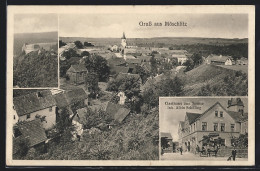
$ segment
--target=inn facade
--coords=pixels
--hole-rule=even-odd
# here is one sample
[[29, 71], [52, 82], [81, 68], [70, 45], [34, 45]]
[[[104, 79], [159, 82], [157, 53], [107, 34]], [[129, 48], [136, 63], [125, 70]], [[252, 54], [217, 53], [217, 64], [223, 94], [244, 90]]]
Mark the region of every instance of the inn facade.
[[207, 110], [201, 114], [199, 113], [192, 113], [186, 112], [185, 120], [179, 122], [178, 134], [179, 138], [179, 146], [182, 146], [185, 151], [193, 151], [196, 149], [197, 145], [201, 148], [204, 144], [203, 143], [203, 136], [207, 136], [211, 137], [211, 140], [214, 141], [221, 140], [221, 146], [225, 146], [229, 147], [232, 146], [232, 139], [235, 137], [239, 137], [239, 135], [247, 133], [248, 129], [248, 114], [244, 112], [244, 106], [243, 101], [239, 98], [233, 98], [230, 100], [228, 100], [227, 109], [217, 102], [213, 105]]

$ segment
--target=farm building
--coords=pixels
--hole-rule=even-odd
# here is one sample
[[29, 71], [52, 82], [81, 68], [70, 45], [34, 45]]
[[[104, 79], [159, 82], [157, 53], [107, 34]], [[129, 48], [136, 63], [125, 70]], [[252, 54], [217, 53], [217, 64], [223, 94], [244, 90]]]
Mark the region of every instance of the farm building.
[[241, 57], [243, 58], [237, 60], [236, 63], [236, 65], [248, 65], [248, 60], [249, 59], [245, 58]]
[[69, 80], [70, 83], [76, 85], [78, 85], [84, 83], [86, 75], [87, 75], [88, 71], [86, 67], [84, 65], [80, 64], [78, 65], [71, 65], [71, 67], [67, 70], [66, 75], [68, 76]]
[[221, 65], [232, 65], [232, 57], [230, 56], [221, 56], [223, 55], [218, 56], [214, 55], [211, 55], [207, 57], [206, 60], [206, 64]]

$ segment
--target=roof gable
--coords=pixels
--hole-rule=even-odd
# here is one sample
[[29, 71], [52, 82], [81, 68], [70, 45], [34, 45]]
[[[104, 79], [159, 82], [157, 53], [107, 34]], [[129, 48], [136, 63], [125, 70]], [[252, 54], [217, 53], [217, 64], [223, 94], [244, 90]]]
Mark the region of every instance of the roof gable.
[[173, 139], [170, 133], [163, 132], [159, 133], [161, 134], [161, 137], [166, 137], [167, 139], [171, 139], [172, 140]]
[[80, 64], [78, 65], [71, 65], [71, 66], [68, 70], [67, 72], [87, 72], [88, 71], [86, 67], [84, 65]]

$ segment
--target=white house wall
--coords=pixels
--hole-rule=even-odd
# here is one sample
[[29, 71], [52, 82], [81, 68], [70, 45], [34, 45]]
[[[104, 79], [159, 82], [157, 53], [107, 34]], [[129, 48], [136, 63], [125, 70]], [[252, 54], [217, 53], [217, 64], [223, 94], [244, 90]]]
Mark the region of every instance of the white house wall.
[[[56, 123], [56, 106], [54, 106], [49, 108], [48, 108], [34, 112], [30, 114], [30, 118], [27, 119], [27, 115], [24, 115], [19, 117], [19, 121], [28, 121], [33, 120], [35, 119], [37, 114], [41, 116], [46, 116], [45, 120], [46, 120], [46, 122], [44, 121], [42, 122], [43, 126], [43, 128], [47, 129], [51, 129]], [[52, 109], [50, 112], [50, 108]]]

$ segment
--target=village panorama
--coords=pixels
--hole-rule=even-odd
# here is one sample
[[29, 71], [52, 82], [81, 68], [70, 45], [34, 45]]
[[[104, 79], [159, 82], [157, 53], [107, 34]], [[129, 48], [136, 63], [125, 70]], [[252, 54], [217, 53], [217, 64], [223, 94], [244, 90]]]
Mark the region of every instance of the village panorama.
[[[248, 39], [190, 38], [186, 37], [140, 38], [127, 38], [127, 33], [122, 33], [122, 37], [114, 38], [60, 37], [58, 53], [59, 61], [59, 88], [42, 90], [22, 90], [17, 89], [13, 91], [13, 121], [13, 158], [27, 160], [159, 160], [159, 115], [158, 108], [160, 96], [246, 96], [248, 92], [248, 78], [247, 74], [248, 62]], [[37, 55], [37, 48], [27, 54], [33, 53]]]

